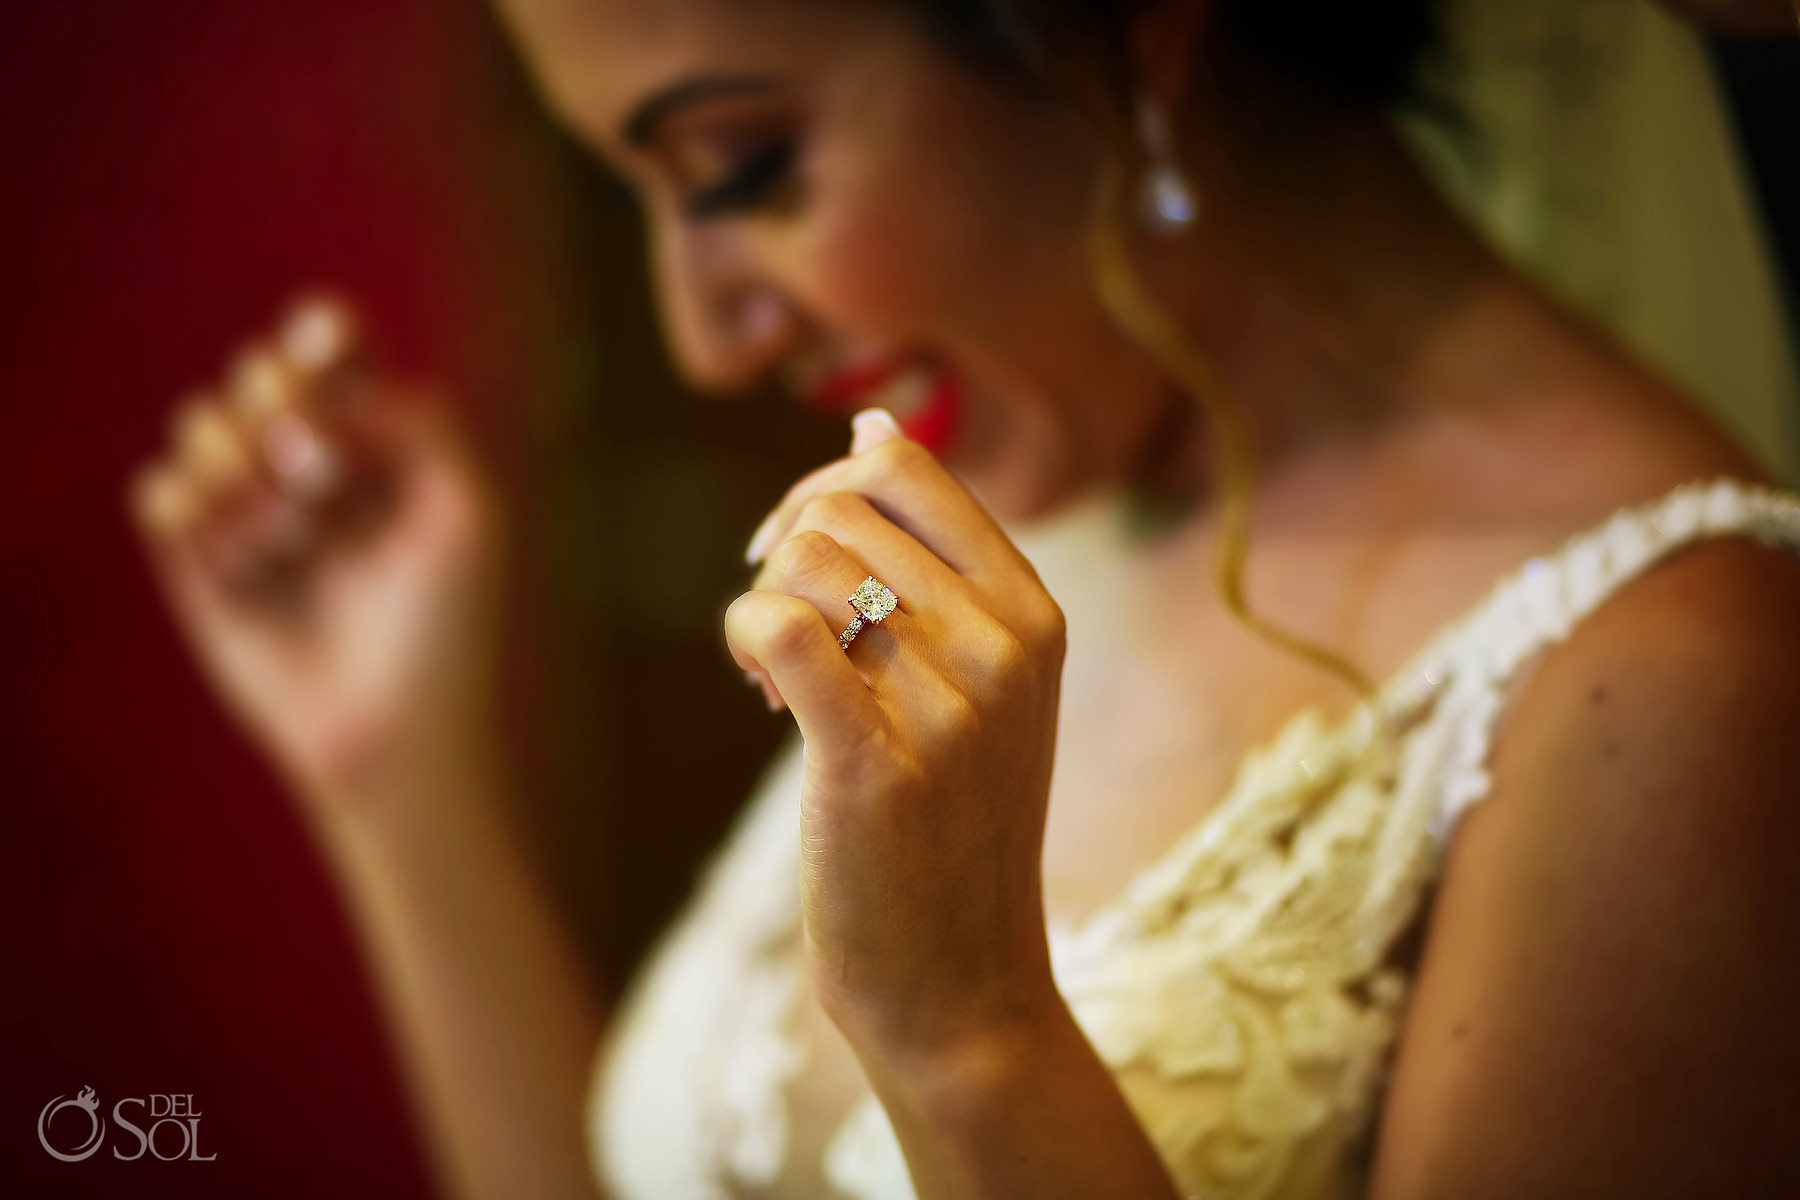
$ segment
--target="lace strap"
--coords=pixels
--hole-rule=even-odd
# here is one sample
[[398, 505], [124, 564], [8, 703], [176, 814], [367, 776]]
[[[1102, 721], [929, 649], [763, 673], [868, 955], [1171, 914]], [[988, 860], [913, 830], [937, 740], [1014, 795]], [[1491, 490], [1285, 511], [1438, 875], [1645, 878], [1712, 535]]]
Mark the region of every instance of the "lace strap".
[[1681, 548], [1712, 537], [1741, 535], [1800, 553], [1800, 496], [1726, 478], [1682, 485], [1657, 500], [1620, 510], [1600, 526], [1571, 537], [1553, 552], [1533, 558], [1501, 580], [1469, 616], [1439, 635], [1394, 682], [1389, 709], [1402, 713], [1422, 702], [1440, 681], [1448, 691], [1437, 703], [1454, 702], [1462, 717], [1456, 768], [1444, 789], [1430, 830], [1442, 846], [1464, 811], [1489, 791], [1488, 758], [1504, 695], [1519, 668], [1541, 650], [1566, 638], [1576, 624], [1635, 576]]

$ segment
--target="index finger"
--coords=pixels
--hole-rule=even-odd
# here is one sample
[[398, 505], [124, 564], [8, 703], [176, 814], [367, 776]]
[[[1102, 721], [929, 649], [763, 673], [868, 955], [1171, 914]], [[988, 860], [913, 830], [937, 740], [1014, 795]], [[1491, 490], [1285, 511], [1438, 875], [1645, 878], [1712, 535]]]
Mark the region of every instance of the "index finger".
[[921, 543], [958, 574], [977, 582], [1021, 570], [1036, 574], [1028, 561], [974, 496], [926, 448], [904, 437], [894, 437], [866, 450], [827, 464], [796, 481], [760, 526], [745, 557], [753, 566], [784, 538], [809, 500], [831, 492], [856, 492], [868, 499], [883, 516]]

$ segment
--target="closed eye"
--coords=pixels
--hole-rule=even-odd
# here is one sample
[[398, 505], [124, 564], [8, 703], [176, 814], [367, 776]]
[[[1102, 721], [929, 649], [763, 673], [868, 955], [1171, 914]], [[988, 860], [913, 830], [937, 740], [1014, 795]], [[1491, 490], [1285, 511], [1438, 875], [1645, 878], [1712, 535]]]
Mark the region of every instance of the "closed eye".
[[684, 212], [690, 220], [706, 220], [747, 211], [766, 201], [789, 175], [795, 159], [795, 148], [792, 142], [779, 142], [754, 155], [738, 170], [724, 181], [696, 193], [684, 203]]

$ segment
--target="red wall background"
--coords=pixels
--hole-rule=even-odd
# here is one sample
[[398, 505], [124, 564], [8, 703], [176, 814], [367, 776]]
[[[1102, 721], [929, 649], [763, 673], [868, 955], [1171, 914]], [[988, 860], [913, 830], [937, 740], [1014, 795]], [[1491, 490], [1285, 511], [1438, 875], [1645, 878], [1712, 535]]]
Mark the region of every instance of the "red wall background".
[[[769, 716], [722, 651], [723, 607], [748, 581], [740, 549], [761, 516], [800, 471], [843, 451], [843, 426], [784, 404], [719, 405], [674, 386], [645, 293], [638, 225], [630, 202], [540, 111], [519, 66], [481, 0], [157, 0], [92, 0], [9, 12], [0, 67], [0, 665], [0, 1196], [428, 1197], [432, 1191], [387, 1040], [343, 912], [287, 799], [205, 690], [159, 603], [124, 514], [129, 475], [165, 442], [168, 414], [182, 391], [215, 377], [236, 344], [266, 327], [295, 290], [324, 283], [356, 298], [390, 367], [439, 382], [458, 400], [511, 504], [516, 554], [511, 713], [547, 883], [563, 892], [606, 978], [619, 981], [682, 896], [786, 722]], [[208, 1163], [114, 1160], [119, 1130], [86, 1162], [58, 1163], [36, 1141], [39, 1112], [91, 1085], [106, 1116], [119, 1098], [191, 1094]], [[65, 1110], [54, 1128], [80, 1138], [82, 1115]], [[694, 753], [694, 725], [708, 729], [707, 753]]]
[[[173, 636], [123, 517], [129, 471], [161, 443], [172, 399], [216, 372], [233, 344], [267, 324], [296, 287], [328, 281], [359, 297], [393, 361], [483, 395], [529, 343], [545, 288], [546, 229], [532, 219], [531, 132], [490, 19], [473, 3], [344, 0], [16, 5], [8, 14], [0, 79], [5, 181], [0, 198], [6, 269], [0, 337], [0, 641], [5, 981], [0, 1011], [0, 1191], [19, 1196], [427, 1196], [429, 1190], [392, 1061], [336, 902], [272, 777], [226, 725]], [[191, 1093], [207, 1163], [112, 1160], [109, 1143], [85, 1163], [56, 1163], [36, 1145], [35, 1120], [45, 1103], [94, 1086], [105, 1116], [119, 1097]], [[79, 1137], [80, 1113], [60, 1116]]]

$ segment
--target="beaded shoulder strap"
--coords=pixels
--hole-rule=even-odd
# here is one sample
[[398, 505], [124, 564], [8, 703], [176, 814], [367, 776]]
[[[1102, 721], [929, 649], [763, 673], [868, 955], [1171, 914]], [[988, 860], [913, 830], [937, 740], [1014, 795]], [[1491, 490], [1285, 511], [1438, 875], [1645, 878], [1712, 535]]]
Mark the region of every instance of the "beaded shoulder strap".
[[1682, 548], [1713, 537], [1745, 536], [1800, 552], [1800, 495], [1725, 478], [1683, 485], [1655, 500], [1619, 510], [1603, 524], [1571, 537], [1555, 550], [1533, 558], [1502, 579], [1468, 616], [1447, 628], [1383, 689], [1381, 700], [1391, 720], [1408, 721], [1442, 684], [1466, 703], [1459, 763], [1448, 778], [1430, 828], [1440, 842], [1447, 840], [1461, 814], [1489, 791], [1486, 757], [1508, 684], [1526, 660], [1567, 636], [1580, 620], [1641, 572]]

